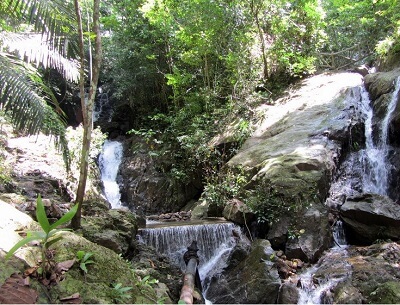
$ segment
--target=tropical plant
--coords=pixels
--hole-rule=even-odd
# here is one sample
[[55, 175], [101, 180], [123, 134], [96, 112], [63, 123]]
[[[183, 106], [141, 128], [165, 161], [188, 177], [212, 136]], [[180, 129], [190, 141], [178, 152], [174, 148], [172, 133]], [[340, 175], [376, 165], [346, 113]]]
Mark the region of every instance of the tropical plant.
[[79, 264], [80, 269], [84, 272], [84, 274], [88, 273], [87, 266], [87, 265], [95, 263], [94, 262], [91, 258], [93, 255], [94, 254], [90, 252], [86, 252], [82, 250], [79, 250], [76, 254], [77, 259], [80, 265]]
[[124, 303], [131, 298], [131, 297], [130, 293], [127, 292], [134, 288], [130, 287], [124, 287], [123, 288], [122, 283], [114, 283], [112, 284], [113, 288], [111, 294], [112, 294], [112, 298], [115, 303]]
[[65, 138], [65, 118], [51, 90], [42, 80], [41, 71], [53, 67], [63, 74], [66, 79], [76, 81], [79, 75], [77, 64], [73, 61], [74, 53], [74, 25], [71, 21], [73, 14], [73, 8], [69, 2], [59, 0], [53, 1], [40, 0], [28, 1], [4, 0], [0, 6], [0, 105], [11, 118], [15, 127], [29, 134], [43, 133], [53, 135], [57, 145], [63, 152], [65, 162], [68, 168], [68, 161], [67, 144]]
[[44, 206], [40, 195], [38, 195], [37, 202], [36, 213], [36, 217], [42, 230], [43, 231], [28, 231], [27, 236], [14, 245], [6, 254], [6, 259], [10, 258], [18, 249], [30, 242], [36, 240], [40, 242], [41, 246], [41, 270], [43, 275], [46, 275], [48, 266], [46, 253], [49, 247], [63, 238], [58, 234], [63, 231], [70, 230], [65, 228], [57, 228], [60, 226], [70, 221], [75, 214], [77, 210], [77, 206], [72, 207], [69, 211], [58, 220], [52, 224], [50, 224], [46, 214]]

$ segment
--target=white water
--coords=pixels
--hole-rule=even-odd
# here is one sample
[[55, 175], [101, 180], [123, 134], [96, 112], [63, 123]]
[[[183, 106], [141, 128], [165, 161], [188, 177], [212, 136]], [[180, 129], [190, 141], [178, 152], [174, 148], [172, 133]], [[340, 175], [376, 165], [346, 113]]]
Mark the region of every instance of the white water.
[[[388, 139], [390, 119], [395, 109], [400, 89], [400, 76], [395, 82], [395, 89], [388, 104], [385, 117], [377, 128], [379, 129], [377, 134], [373, 133], [373, 110], [371, 107], [368, 92], [363, 88], [361, 91], [361, 110], [363, 114], [365, 122], [365, 139], [366, 137], [365, 149], [361, 150], [359, 156], [359, 160], [362, 166], [362, 191], [366, 193], [373, 193], [383, 195], [387, 195], [389, 181], [390, 165], [387, 161], [389, 150]], [[351, 273], [351, 269], [346, 261], [346, 257], [348, 257], [345, 233], [342, 222], [338, 219], [333, 229], [333, 237], [336, 245], [325, 253], [318, 263], [299, 276], [300, 280], [300, 287], [299, 289], [300, 297], [297, 304], [328, 304], [333, 303], [332, 289], [340, 283], [346, 280]], [[357, 191], [352, 189], [351, 179], [344, 179], [333, 184], [332, 187], [338, 188], [332, 193], [343, 194], [348, 196]], [[333, 275], [327, 274], [322, 277], [320, 269], [325, 270], [335, 270]], [[345, 161], [351, 169], [354, 155], [350, 155], [349, 159]], [[377, 136], [376, 140], [372, 139], [374, 134]]]
[[116, 179], [123, 154], [123, 147], [121, 142], [115, 141], [106, 140], [104, 143], [102, 152], [99, 158], [99, 165], [101, 174], [101, 178], [103, 183], [105, 196], [111, 205], [112, 208], [118, 208], [121, 204], [120, 200], [121, 196], [118, 183], [117, 184]]
[[[348, 256], [347, 251], [347, 242], [342, 221], [338, 220], [335, 224], [333, 230], [333, 235], [335, 246], [326, 252], [317, 264], [306, 270], [307, 271], [299, 275], [300, 280], [299, 281], [300, 284], [298, 304], [330, 304], [334, 301], [331, 295], [331, 289], [341, 282], [346, 280], [350, 273], [350, 265], [343, 259]], [[333, 275], [327, 274], [323, 277], [314, 278], [314, 276], [318, 271], [321, 266], [331, 263], [335, 265], [335, 270], [341, 270]]]
[[378, 140], [374, 141], [373, 136], [372, 127], [373, 109], [371, 108], [368, 94], [366, 90], [363, 91], [362, 96], [362, 110], [365, 117], [365, 126], [366, 148], [362, 150], [360, 156], [364, 171], [363, 176], [363, 191], [367, 193], [373, 193], [383, 195], [387, 195], [389, 178], [390, 166], [387, 161], [388, 154], [389, 150], [388, 141], [389, 125], [391, 117], [395, 109], [400, 88], [400, 76], [395, 82], [395, 89], [387, 108], [386, 114], [379, 128]]
[[202, 283], [204, 296], [206, 296], [206, 291], [210, 280], [213, 275], [220, 273], [225, 266], [227, 258], [230, 252], [240, 239], [244, 238], [239, 227], [229, 222], [213, 223], [190, 225], [182, 225], [153, 228], [148, 228], [139, 230], [139, 240], [145, 244], [151, 246], [156, 249], [157, 253], [164, 254], [168, 256], [174, 264], [185, 270], [185, 264], [183, 260], [183, 256], [192, 241], [197, 241], [199, 261], [199, 273]]

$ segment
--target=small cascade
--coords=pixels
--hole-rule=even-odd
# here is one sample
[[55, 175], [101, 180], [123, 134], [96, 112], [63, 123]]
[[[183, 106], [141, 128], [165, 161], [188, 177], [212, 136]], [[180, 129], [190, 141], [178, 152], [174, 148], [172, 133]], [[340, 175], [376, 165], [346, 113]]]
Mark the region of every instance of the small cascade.
[[332, 232], [333, 230], [333, 237], [335, 245], [341, 247], [345, 247], [348, 245], [345, 232], [344, 225], [342, 220], [338, 219], [335, 223]]
[[[305, 272], [299, 275], [299, 283], [300, 283], [298, 304], [333, 304], [333, 299], [330, 291], [341, 282], [345, 281], [351, 273], [351, 268], [345, 259], [348, 255], [346, 250], [347, 245], [343, 223], [341, 220], [337, 220], [334, 225], [333, 230], [333, 235], [335, 246], [325, 253], [318, 263], [310, 268]], [[334, 273], [326, 272], [326, 269], [330, 270], [334, 270]]]
[[99, 165], [101, 174], [101, 178], [103, 183], [105, 196], [110, 203], [112, 208], [116, 208], [121, 205], [120, 198], [121, 196], [118, 183], [117, 184], [116, 179], [117, 175], [122, 158], [123, 154], [123, 147], [121, 142], [115, 141], [106, 140], [104, 143], [102, 152], [99, 158]]
[[386, 114], [379, 129], [379, 138], [374, 142], [372, 128], [373, 109], [371, 108], [368, 94], [366, 90], [363, 91], [362, 108], [365, 118], [365, 129], [366, 145], [365, 149], [361, 151], [360, 160], [362, 163], [364, 171], [363, 176], [363, 192], [383, 195], [387, 195], [388, 187], [390, 166], [387, 162], [388, 153], [389, 153], [388, 137], [390, 120], [396, 106], [398, 94], [400, 89], [400, 76], [395, 83], [395, 89], [388, 105]]
[[100, 118], [109, 122], [111, 121], [112, 114], [112, 110], [109, 103], [109, 99], [108, 92], [105, 92], [102, 87], [98, 88], [97, 96], [93, 113], [93, 122], [97, 122]]
[[[365, 126], [365, 149], [361, 150], [357, 153], [352, 153], [342, 164], [338, 180], [331, 184], [330, 197], [327, 201], [327, 205], [333, 208], [337, 208], [347, 196], [351, 196], [362, 192], [383, 195], [387, 195], [389, 182], [390, 165], [387, 161], [390, 148], [388, 144], [389, 125], [391, 117], [395, 109], [400, 89], [400, 76], [395, 83], [395, 89], [389, 102], [385, 116], [380, 126], [376, 126], [379, 130], [373, 132], [373, 111], [368, 93], [365, 88], [361, 88], [361, 99], [360, 108], [364, 118]], [[298, 304], [329, 304], [333, 303], [333, 299], [332, 292], [339, 283], [345, 281], [351, 273], [351, 268], [345, 259], [348, 257], [347, 249], [348, 248], [343, 222], [338, 219], [335, 223], [332, 231], [334, 240], [334, 245], [330, 250], [326, 251], [318, 262], [299, 276], [299, 296]], [[358, 180], [362, 180], [360, 185]]]
[[186, 266], [183, 260], [183, 256], [192, 241], [197, 241], [199, 261], [199, 274], [202, 281], [203, 289], [203, 293], [206, 294], [207, 287], [210, 279], [213, 275], [218, 274], [225, 266], [227, 258], [230, 252], [240, 239], [244, 238], [239, 227], [232, 223], [224, 221], [216, 221], [215, 220], [199, 224], [187, 224], [177, 223], [177, 225], [171, 225], [159, 227], [157, 223], [154, 227], [149, 227], [144, 229], [140, 229], [138, 239], [145, 244], [156, 249], [157, 253], [167, 255], [174, 264], [185, 270]]

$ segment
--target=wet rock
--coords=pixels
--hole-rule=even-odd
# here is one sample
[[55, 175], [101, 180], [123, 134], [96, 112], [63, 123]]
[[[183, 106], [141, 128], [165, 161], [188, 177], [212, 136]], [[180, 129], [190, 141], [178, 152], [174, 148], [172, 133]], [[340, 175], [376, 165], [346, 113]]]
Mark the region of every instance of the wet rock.
[[132, 210], [141, 215], [147, 215], [157, 213], [163, 213], [180, 210], [188, 202], [200, 194], [202, 186], [198, 181], [196, 177], [192, 177], [191, 181], [187, 183], [181, 183], [176, 180], [172, 179], [168, 173], [172, 162], [167, 155], [162, 157], [152, 158], [149, 152], [151, 152], [152, 148], [138, 137], [133, 137], [125, 142], [124, 156], [120, 166], [120, 172], [118, 177], [121, 181], [121, 201], [127, 203]]
[[270, 259], [274, 253], [268, 241], [259, 239], [253, 243], [249, 256], [235, 267], [229, 270], [224, 271], [221, 275], [216, 276], [212, 278], [206, 297], [209, 300], [213, 303], [228, 303], [234, 304], [254, 303], [252, 304], [266, 303], [271, 304], [276, 302], [280, 285], [280, 280], [277, 269], [274, 264]]
[[340, 207], [340, 214], [348, 229], [348, 236], [351, 242], [367, 244], [365, 243], [371, 243], [378, 239], [391, 239], [398, 240], [400, 237], [400, 205], [396, 204], [389, 197], [373, 194], [364, 194], [356, 197], [347, 198], [345, 203]]
[[299, 292], [297, 288], [293, 283], [286, 282], [281, 285], [279, 292], [279, 295], [277, 303], [280, 304], [297, 304], [299, 299]]
[[336, 303], [339, 304], [362, 304], [365, 300], [359, 290], [355, 287], [348, 283], [343, 283], [345, 284], [340, 284], [335, 290], [334, 298]]
[[147, 217], [148, 220], [155, 221], [175, 222], [176, 221], [189, 221], [191, 218], [191, 211], [180, 211], [182, 212], [168, 213], [164, 213], [160, 215], [151, 215]]
[[285, 254], [289, 259], [298, 258], [306, 262], [316, 262], [324, 250], [325, 250], [331, 245], [332, 241], [328, 213], [327, 209], [321, 205], [313, 204], [295, 224], [292, 228], [294, 235], [287, 241]]

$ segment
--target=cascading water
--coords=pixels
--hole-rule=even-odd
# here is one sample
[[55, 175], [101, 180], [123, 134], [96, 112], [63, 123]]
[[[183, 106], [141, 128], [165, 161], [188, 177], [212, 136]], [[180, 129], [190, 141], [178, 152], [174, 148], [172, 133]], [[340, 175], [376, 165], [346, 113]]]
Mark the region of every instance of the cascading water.
[[361, 108], [365, 116], [365, 129], [366, 145], [365, 149], [360, 152], [360, 160], [364, 169], [363, 178], [363, 192], [368, 193], [373, 193], [383, 195], [387, 195], [388, 190], [388, 186], [390, 166], [387, 161], [389, 151], [388, 138], [390, 119], [395, 109], [400, 88], [400, 76], [395, 82], [395, 89], [388, 105], [386, 114], [380, 126], [377, 140], [374, 142], [372, 128], [373, 109], [371, 108], [368, 94], [366, 90], [363, 91], [363, 100]]
[[157, 253], [164, 254], [168, 256], [174, 264], [185, 270], [185, 264], [183, 260], [183, 256], [192, 241], [197, 241], [199, 261], [199, 274], [202, 281], [204, 295], [206, 295], [207, 286], [210, 278], [214, 275], [219, 273], [225, 266], [226, 259], [233, 247], [237, 244], [238, 240], [246, 238], [242, 234], [240, 228], [232, 223], [223, 221], [214, 221], [206, 222], [199, 224], [186, 224], [178, 223], [174, 225], [170, 222], [169, 225], [157, 223], [153, 225], [151, 223], [147, 228], [139, 230], [139, 241], [156, 249]]
[[99, 165], [101, 174], [101, 178], [103, 183], [105, 196], [110, 203], [112, 208], [116, 208], [121, 205], [120, 198], [121, 196], [118, 183], [117, 184], [116, 179], [120, 163], [121, 163], [123, 152], [123, 147], [121, 142], [115, 141], [106, 140], [104, 143], [102, 152], [99, 158]]
[[[299, 275], [299, 282], [300, 284], [298, 304], [332, 304], [332, 299], [330, 293], [331, 289], [336, 286], [340, 282], [346, 280], [351, 272], [351, 266], [343, 259], [348, 256], [346, 248], [347, 248], [347, 244], [343, 224], [341, 220], [339, 220], [334, 224], [333, 235], [335, 246], [325, 253], [318, 263], [310, 268], [305, 272]], [[326, 265], [334, 266], [335, 274], [333, 275], [326, 272], [325, 276], [321, 276], [324, 272], [319, 272], [320, 269], [326, 268]]]
[[[350, 154], [349, 158], [343, 162], [343, 167], [349, 168], [344, 170], [344, 177], [332, 184], [330, 192], [332, 197], [326, 201], [337, 202], [341, 202], [340, 198], [333, 197], [351, 196], [360, 192], [387, 195], [388, 191], [388, 187], [390, 166], [387, 161], [389, 152], [388, 137], [390, 120], [393, 112], [395, 109], [400, 89], [400, 77], [395, 80], [395, 89], [388, 104], [386, 114], [379, 127], [378, 133], [373, 132], [373, 111], [368, 93], [365, 88], [360, 88], [361, 92], [361, 99], [360, 108], [364, 118], [365, 126], [365, 149], [361, 150], [358, 154]], [[318, 263], [299, 276], [299, 283], [300, 283], [298, 304], [328, 304], [334, 302], [330, 291], [341, 282], [345, 281], [351, 273], [351, 268], [345, 259], [348, 255], [347, 250], [347, 244], [342, 221], [338, 220], [335, 224], [333, 230], [333, 236], [335, 244], [332, 248], [325, 253]], [[358, 188], [354, 181], [350, 176], [359, 170], [352, 167], [358, 161], [361, 166], [359, 175], [360, 174], [362, 186], [362, 190]], [[333, 275], [329, 274], [329, 270], [335, 270]], [[375, 141], [373, 135], [377, 135]]]

